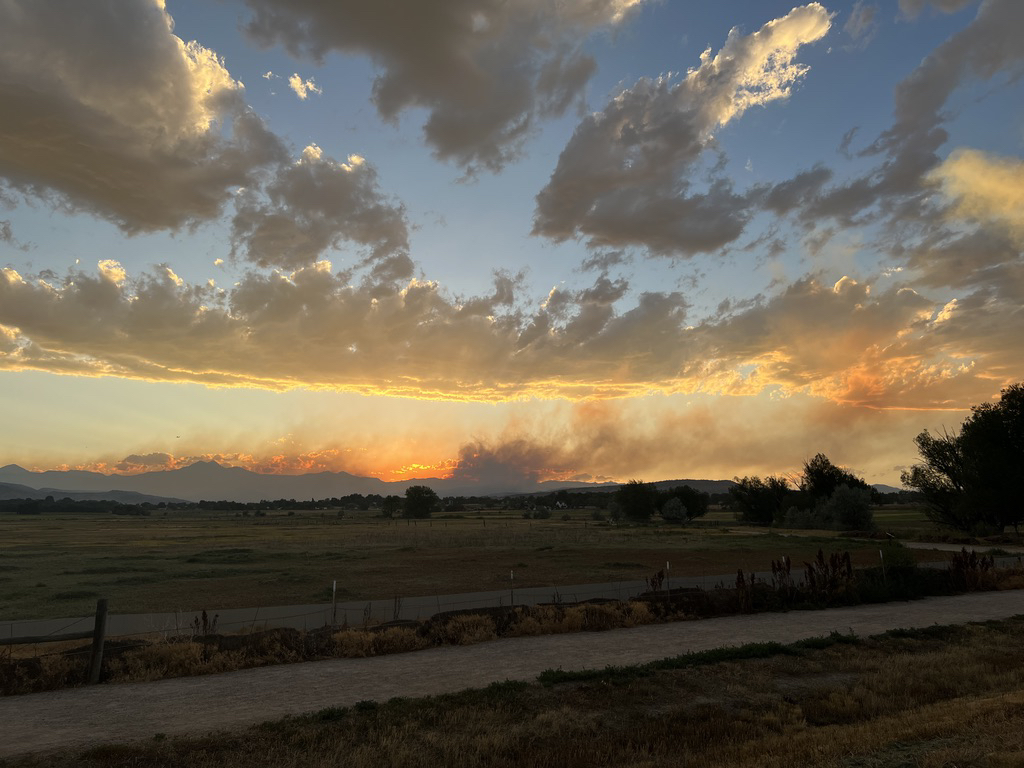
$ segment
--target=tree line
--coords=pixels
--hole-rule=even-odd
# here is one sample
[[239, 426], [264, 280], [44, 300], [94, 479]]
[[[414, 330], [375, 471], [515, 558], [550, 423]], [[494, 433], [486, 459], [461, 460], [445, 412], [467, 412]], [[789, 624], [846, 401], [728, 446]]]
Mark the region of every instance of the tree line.
[[[384, 517], [427, 518], [442, 512], [460, 512], [487, 507], [526, 510], [588, 508], [605, 511], [613, 518], [642, 522], [657, 514], [667, 521], [685, 522], [705, 515], [713, 502], [731, 507], [741, 522], [799, 528], [834, 528], [844, 530], [867, 530], [873, 526], [872, 505], [897, 499], [876, 491], [862, 479], [819, 453], [805, 463], [794, 481], [780, 475], [736, 477], [729, 493], [712, 496], [686, 485], [664, 490], [639, 480], [631, 480], [614, 491], [560, 490], [549, 494], [497, 497], [481, 496], [440, 498], [428, 485], [411, 485], [403, 495], [355, 494], [309, 501], [283, 499], [254, 502], [213, 501], [124, 504], [113, 501], [75, 501], [69, 498], [19, 499], [0, 501], [0, 510], [31, 515], [47, 512], [110, 512], [127, 515], [147, 515], [156, 510], [214, 510], [233, 511], [378, 509]], [[1018, 533], [1024, 514], [1024, 382], [1003, 388], [999, 402], [976, 405], [958, 430], [933, 435], [927, 429], [914, 438], [921, 461], [902, 474], [902, 483], [913, 491], [899, 494], [899, 499], [923, 503], [927, 518], [939, 524], [978, 535], [1001, 532], [1009, 525]]]
[[[1008, 525], [1019, 535], [1024, 512], [1024, 382], [1003, 388], [999, 402], [972, 406], [970, 415], [957, 430], [933, 434], [925, 429], [914, 440], [921, 461], [901, 474], [901, 482], [913, 492], [901, 495], [924, 506], [925, 515], [935, 523], [975, 535], [1002, 533]], [[730, 494], [739, 519], [747, 523], [802, 528], [836, 528], [844, 530], [864, 530], [873, 527], [872, 505], [888, 500], [848, 470], [836, 466], [821, 452], [805, 463], [795, 482], [781, 476], [736, 478]]]
[[781, 527], [852, 530], [870, 530], [873, 526], [872, 504], [880, 501], [879, 494], [861, 478], [846, 469], [836, 466], [822, 452], [805, 462], [795, 484], [781, 476], [735, 478], [736, 485], [730, 491], [738, 520], [757, 525], [777, 525]]

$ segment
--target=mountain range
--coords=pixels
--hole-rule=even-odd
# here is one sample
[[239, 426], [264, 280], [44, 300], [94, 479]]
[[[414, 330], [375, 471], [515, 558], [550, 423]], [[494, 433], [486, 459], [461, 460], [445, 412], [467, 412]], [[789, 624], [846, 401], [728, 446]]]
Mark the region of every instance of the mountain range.
[[181, 502], [186, 500], [180, 498], [156, 496], [132, 491], [111, 490], [107, 491], [70, 491], [62, 489], [48, 488], [37, 489], [25, 485], [0, 482], [0, 501], [19, 499], [44, 499], [50, 496], [61, 499], [69, 498], [75, 501], [112, 501], [124, 504], [139, 504], [146, 503], [157, 504], [161, 502]]
[[[467, 483], [463, 478], [427, 478], [390, 482], [343, 472], [324, 472], [294, 475], [261, 474], [242, 468], [225, 466], [213, 461], [201, 461], [180, 469], [152, 471], [133, 475], [113, 475], [81, 470], [50, 470], [39, 472], [27, 470], [15, 464], [0, 467], [0, 500], [16, 498], [44, 498], [49, 495], [77, 499], [112, 500], [130, 504], [204, 500], [250, 502], [281, 499], [321, 499], [356, 494], [403, 495], [410, 485], [427, 485], [443, 496], [497, 496], [548, 493], [560, 490], [612, 492], [620, 486], [615, 482], [595, 483], [571, 481]], [[727, 492], [734, 484], [731, 480], [677, 479], [652, 483], [660, 490], [685, 485], [712, 494]], [[897, 492], [899, 488], [878, 484], [874, 488], [884, 493]]]
[[[499, 495], [545, 493], [565, 489], [614, 491], [618, 483], [554, 482], [487, 483], [469, 484], [464, 479], [430, 478], [391, 482], [339, 472], [324, 472], [295, 475], [260, 474], [238, 467], [230, 467], [209, 461], [195, 463], [181, 469], [153, 471], [132, 475], [112, 475], [80, 470], [53, 470], [34, 472], [12, 464], [0, 468], [0, 490], [0, 498], [41, 498], [47, 495], [70, 496], [74, 498], [104, 498], [133, 503], [163, 500], [223, 500], [254, 502], [266, 499], [319, 499], [358, 494], [402, 495], [411, 485], [427, 485], [443, 496]], [[720, 493], [733, 484], [729, 481], [681, 480], [660, 482], [659, 486], [688, 484], [700, 490]]]

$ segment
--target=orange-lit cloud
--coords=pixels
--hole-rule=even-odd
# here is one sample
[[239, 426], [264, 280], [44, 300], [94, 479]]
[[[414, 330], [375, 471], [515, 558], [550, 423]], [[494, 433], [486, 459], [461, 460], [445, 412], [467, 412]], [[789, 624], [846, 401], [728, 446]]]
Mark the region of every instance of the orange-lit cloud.
[[1024, 332], [1014, 296], [998, 299], [978, 293], [960, 296], [951, 314], [949, 295], [939, 303], [907, 287], [873, 291], [871, 285], [845, 278], [829, 288], [808, 277], [752, 305], [688, 326], [685, 296], [648, 292], [621, 311], [625, 286], [600, 277], [591, 290], [553, 294], [543, 306], [528, 313], [499, 294], [466, 302], [449, 300], [437, 284], [417, 281], [362, 289], [316, 265], [290, 274], [248, 275], [226, 296], [207, 285], [187, 285], [167, 267], [133, 280], [107, 262], [96, 276], [76, 271], [60, 281], [23, 277], [11, 269], [0, 270], [0, 323], [4, 348], [0, 363], [6, 368], [282, 389], [305, 387], [427, 398], [497, 401], [533, 396], [575, 399], [635, 396], [650, 392], [752, 394], [777, 389], [872, 406], [966, 406], [1019, 376], [1019, 339]]
[[199, 461], [213, 461], [266, 474], [300, 474], [308, 472], [344, 472], [389, 481], [446, 478], [460, 486], [517, 489], [538, 482], [557, 480], [613, 481], [685, 478], [725, 479], [746, 474], [790, 473], [797, 471], [804, 460], [820, 451], [876, 481], [896, 483], [900, 469], [916, 460], [912, 438], [923, 429], [956, 428], [967, 413], [963, 410], [930, 412], [907, 409], [883, 411], [829, 403], [810, 396], [655, 396], [622, 400], [523, 403], [506, 407], [494, 425], [472, 440], [464, 440], [461, 429], [433, 429], [425, 433], [397, 430], [384, 442], [355, 438], [347, 445], [332, 445], [315, 433], [299, 434], [253, 445], [250, 451], [224, 450], [200, 453], [155, 452], [59, 465], [30, 465], [29, 469], [83, 469], [113, 474], [178, 469]]
[[933, 177], [942, 184], [944, 193], [953, 201], [952, 214], [961, 217], [995, 221], [1005, 224], [1024, 243], [1024, 159], [999, 156], [975, 150], [959, 149], [951, 154], [934, 173]]

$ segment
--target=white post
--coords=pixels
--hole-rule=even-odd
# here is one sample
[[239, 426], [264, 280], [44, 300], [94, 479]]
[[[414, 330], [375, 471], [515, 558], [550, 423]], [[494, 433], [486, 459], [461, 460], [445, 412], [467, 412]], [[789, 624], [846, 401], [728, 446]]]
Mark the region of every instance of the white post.
[[333, 580], [332, 589], [332, 626], [336, 625], [336, 600], [337, 580]]

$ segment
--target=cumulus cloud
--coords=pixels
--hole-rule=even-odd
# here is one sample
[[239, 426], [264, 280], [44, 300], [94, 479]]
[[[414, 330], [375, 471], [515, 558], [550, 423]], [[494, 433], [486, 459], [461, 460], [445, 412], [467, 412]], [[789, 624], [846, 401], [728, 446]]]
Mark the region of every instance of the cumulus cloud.
[[296, 73], [289, 77], [288, 82], [290, 88], [300, 100], [306, 100], [311, 93], [320, 95], [324, 92], [321, 87], [317, 86], [313, 78], [304, 79]]
[[987, 290], [1011, 300], [1024, 300], [1024, 289], [1021, 285], [1022, 269], [1024, 265], [1020, 242], [1004, 229], [979, 227], [966, 232], [953, 232], [938, 225], [929, 236], [900, 250], [899, 254], [918, 285], [931, 288], [951, 288], [957, 290]]
[[951, 211], [954, 215], [978, 220], [1000, 222], [1018, 234], [1024, 234], [1024, 159], [1004, 157], [969, 149], [961, 149], [951, 153], [943, 163], [934, 171], [933, 176], [942, 186], [944, 193], [954, 202]]
[[210, 284], [190, 285], [165, 266], [134, 279], [115, 262], [105, 261], [96, 274], [73, 271], [64, 278], [24, 277], [11, 269], [0, 270], [0, 327], [4, 328], [0, 366], [6, 368], [282, 389], [309, 387], [406, 396], [491, 401], [524, 397], [607, 398], [659, 392], [752, 395], [765, 392], [804, 393], [834, 402], [881, 408], [961, 406], [990, 397], [994, 379], [1004, 384], [1019, 377], [1019, 339], [1024, 336], [1024, 318], [1018, 309], [1024, 292], [1024, 268], [1006, 273], [1002, 295], [985, 286], [970, 286], [933, 300], [903, 286], [876, 292], [870, 283], [845, 278], [830, 286], [808, 277], [754, 302], [722, 306], [716, 315], [692, 325], [685, 296], [677, 292], [631, 294], [627, 283], [601, 274], [588, 289], [553, 289], [541, 305], [530, 308], [515, 275], [498, 273], [490, 296], [452, 299], [437, 284], [413, 279], [397, 285], [361, 286], [322, 262], [285, 274], [248, 274], [227, 293]]
[[404, 266], [395, 278], [411, 277], [411, 264], [408, 260], [408, 227], [403, 206], [387, 198], [379, 188], [376, 169], [361, 156], [352, 155], [343, 163], [325, 155], [317, 145], [309, 145], [295, 163], [281, 166], [263, 188], [243, 191], [236, 197], [232, 231], [234, 251], [261, 266], [276, 266], [291, 270], [315, 262], [329, 250], [338, 248], [344, 240], [368, 249], [368, 258], [381, 263], [388, 259], [398, 259]]
[[833, 176], [833, 172], [826, 167], [819, 165], [808, 171], [802, 171], [792, 178], [764, 189], [764, 194], [760, 202], [765, 209], [781, 215], [786, 214], [801, 207], [814, 199], [824, 186]]
[[242, 86], [229, 75], [218, 55], [195, 42], [186, 43], [172, 33], [173, 23], [160, 0], [127, 0], [118, 4], [47, 3], [13, 0], [0, 5], [0, 136], [0, 178], [9, 188], [30, 196], [41, 196], [66, 209], [89, 211], [110, 220], [129, 233], [185, 226], [217, 216], [234, 187], [251, 184], [255, 170], [284, 159], [283, 145], [245, 105]]
[[358, 0], [245, 0], [252, 14], [245, 27], [249, 36], [264, 45], [281, 44], [294, 55], [322, 61], [330, 51], [366, 54], [380, 70], [374, 84], [373, 100], [381, 117], [392, 122], [404, 109], [421, 108], [428, 111], [423, 136], [439, 158], [451, 161], [471, 172], [480, 169], [499, 170], [519, 153], [523, 141], [538, 120], [559, 115], [581, 99], [583, 87], [595, 70], [595, 62], [580, 46], [594, 30], [619, 24], [641, 0], [516, 0], [435, 0], [429, 3], [388, 0], [369, 3]]
[[159, 452], [144, 454], [131, 454], [115, 464], [112, 468], [123, 473], [133, 473], [163, 469], [172, 469], [176, 468], [174, 457], [167, 453]]
[[[943, 124], [949, 116], [943, 111], [952, 93], [970, 79], [990, 80], [1003, 71], [1019, 76], [1024, 59], [1024, 48], [1019, 43], [1019, 32], [1024, 26], [1024, 4], [1014, 0], [988, 0], [980, 6], [976, 18], [966, 27], [939, 46], [895, 89], [893, 125], [859, 154], [866, 157], [879, 156], [883, 161], [870, 173], [825, 190], [804, 208], [801, 215], [807, 222], [830, 216], [850, 224], [859, 213], [881, 202], [893, 207], [926, 196], [925, 177], [942, 162], [937, 150], [949, 139]], [[920, 216], [920, 210], [905, 209], [900, 214]], [[953, 4], [943, 4], [948, 11]]]
[[671, 75], [641, 80], [617, 94], [602, 111], [585, 117], [561, 154], [549, 183], [538, 193], [533, 232], [560, 241], [583, 235], [592, 246], [641, 245], [658, 254], [688, 255], [714, 250], [738, 238], [751, 214], [748, 197], [735, 193], [728, 181], [716, 179], [704, 190], [694, 189], [690, 177], [699, 158], [712, 144], [714, 132], [751, 108], [786, 98], [809, 69], [795, 61], [799, 47], [823, 38], [831, 26], [831, 15], [819, 4], [811, 2], [747, 35], [734, 28], [719, 53], [703, 52], [700, 64], [678, 82]]

